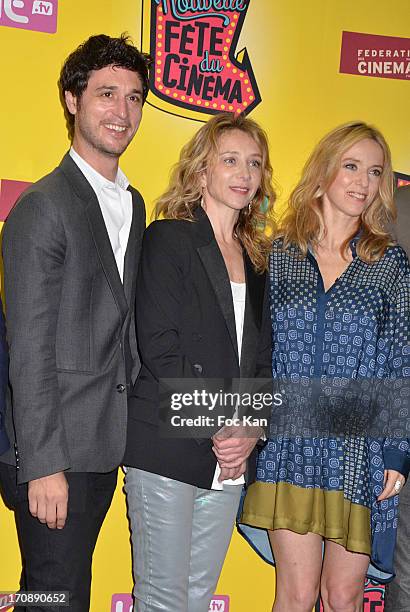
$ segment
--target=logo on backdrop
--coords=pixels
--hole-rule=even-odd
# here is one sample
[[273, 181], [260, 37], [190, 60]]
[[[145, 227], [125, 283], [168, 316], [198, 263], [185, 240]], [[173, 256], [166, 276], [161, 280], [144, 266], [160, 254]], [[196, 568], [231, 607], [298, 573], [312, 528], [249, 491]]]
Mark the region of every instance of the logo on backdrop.
[[251, 0], [143, 0], [144, 29], [142, 46], [152, 57], [154, 62], [151, 74], [149, 103], [162, 111], [206, 122], [207, 116], [221, 112], [248, 113], [260, 103], [261, 99], [246, 46], [237, 52], [238, 42]]
[[57, 29], [57, 10], [58, 0], [0, 0], [0, 25], [37, 31], [51, 33], [55, 33]]
[[342, 38], [340, 69], [341, 73], [383, 78], [400, 79], [410, 79], [410, 38], [406, 38], [357, 33], [344, 31]]
[[[132, 612], [133, 606], [132, 596], [128, 594], [114, 594], [112, 597], [111, 612]], [[225, 596], [214, 595], [209, 607], [209, 612], [229, 612], [229, 597], [224, 595]]]

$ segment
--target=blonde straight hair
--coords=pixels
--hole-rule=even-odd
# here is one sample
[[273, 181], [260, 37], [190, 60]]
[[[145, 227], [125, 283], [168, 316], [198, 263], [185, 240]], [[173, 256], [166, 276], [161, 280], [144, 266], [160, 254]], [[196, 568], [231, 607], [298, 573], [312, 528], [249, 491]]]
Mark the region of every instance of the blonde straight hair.
[[272, 210], [276, 197], [272, 181], [272, 169], [269, 157], [269, 148], [266, 133], [257, 123], [241, 114], [222, 113], [215, 116], [205, 123], [183, 148], [178, 162], [173, 168], [167, 190], [157, 201], [155, 211], [156, 219], [160, 216], [164, 218], [194, 221], [194, 209], [201, 204], [202, 190], [200, 177], [205, 168], [214, 161], [218, 154], [218, 143], [222, 134], [234, 130], [239, 130], [251, 136], [259, 146], [262, 156], [261, 168], [262, 172], [261, 184], [250, 205], [241, 210], [234, 230], [235, 234], [242, 244], [257, 271], [261, 272], [267, 268], [267, 261], [271, 246], [271, 239], [266, 232], [268, 228], [273, 232]]
[[304, 257], [310, 243], [314, 248], [326, 233], [321, 208], [322, 197], [334, 180], [340, 168], [343, 155], [351, 147], [363, 139], [372, 139], [380, 145], [384, 156], [383, 168], [380, 179], [378, 193], [374, 201], [361, 214], [356, 232], [345, 241], [341, 248], [343, 255], [351, 239], [360, 229], [360, 237], [357, 244], [357, 253], [360, 258], [369, 263], [380, 259], [388, 246], [394, 244], [387, 228], [396, 218], [396, 210], [393, 201], [393, 189], [394, 181], [390, 150], [386, 141], [379, 130], [362, 122], [351, 122], [337, 127], [322, 138], [313, 151], [305, 165], [299, 182], [290, 195], [288, 209], [280, 225], [279, 235], [283, 237], [283, 245], [285, 249], [292, 244], [298, 247]]

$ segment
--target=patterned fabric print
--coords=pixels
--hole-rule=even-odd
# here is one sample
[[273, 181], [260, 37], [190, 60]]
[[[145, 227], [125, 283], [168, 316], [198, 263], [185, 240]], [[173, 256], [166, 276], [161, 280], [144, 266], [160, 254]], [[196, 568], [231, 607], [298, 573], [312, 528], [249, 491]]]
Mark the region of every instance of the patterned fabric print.
[[[343, 491], [346, 499], [371, 509], [371, 523], [373, 539], [377, 536], [375, 560], [379, 567], [391, 572], [394, 536], [397, 526], [398, 496], [380, 503], [376, 499], [383, 487], [384, 452], [387, 448], [404, 465], [408, 449], [407, 434], [410, 365], [409, 326], [409, 267], [406, 256], [400, 247], [389, 248], [382, 259], [372, 264], [367, 264], [355, 256], [355, 243], [351, 245], [354, 260], [326, 294], [317, 264], [312, 254], [301, 259], [296, 250], [281, 251], [281, 241], [276, 241], [270, 260], [271, 309], [273, 344], [272, 370], [279, 388], [286, 386], [293, 417], [286, 423], [273, 413], [270, 438], [259, 456], [257, 479], [268, 483], [285, 482], [301, 487]], [[307, 414], [316, 426], [316, 406], [321, 407], [320, 417], [328, 419], [325, 424], [334, 435], [314, 435], [314, 428], [304, 436]], [[382, 433], [392, 431], [392, 422], [395, 435], [388, 437]], [[346, 404], [346, 388], [350, 399]]]
[[370, 494], [369, 487], [364, 484], [369, 482], [369, 470], [368, 466], [369, 456], [367, 444], [363, 438], [357, 439], [331, 438], [327, 439], [318, 437], [308, 438], [297, 436], [293, 438], [279, 436], [275, 439], [269, 439], [259, 455], [257, 474], [257, 480], [271, 483], [284, 482], [306, 488], [319, 488], [324, 490], [343, 491], [346, 499], [370, 508]]
[[298, 436], [291, 438], [279, 436], [276, 440], [270, 439], [260, 453], [257, 475], [257, 479], [273, 483], [281, 481], [307, 488], [328, 488], [329, 482], [335, 490], [342, 490], [342, 483], [340, 479], [340, 463], [343, 458], [343, 440], [327, 440], [316, 438], [305, 438]]

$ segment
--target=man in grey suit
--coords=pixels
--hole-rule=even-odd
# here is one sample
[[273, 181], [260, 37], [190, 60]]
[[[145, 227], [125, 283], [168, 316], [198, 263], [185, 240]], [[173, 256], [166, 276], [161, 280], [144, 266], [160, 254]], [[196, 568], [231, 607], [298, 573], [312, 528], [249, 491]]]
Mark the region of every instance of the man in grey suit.
[[[137, 50], [123, 34], [119, 39], [101, 35], [91, 37], [68, 57], [61, 71], [59, 84], [72, 137], [72, 147], [55, 170], [32, 186], [19, 200], [5, 224], [3, 243], [6, 306], [10, 361], [11, 397], [6, 416], [8, 434], [14, 445], [1, 459], [1, 481], [5, 499], [15, 511], [23, 564], [21, 589], [32, 591], [69, 591], [70, 611], [83, 612], [89, 609], [92, 556], [98, 534], [113, 495], [126, 441], [127, 394], [139, 366], [135, 333], [134, 308], [137, 269], [145, 216], [143, 198], [128, 182], [118, 166], [119, 158], [137, 131], [148, 90], [148, 58]], [[38, 612], [44, 608], [27, 605], [24, 609]]]
[[[395, 554], [395, 564], [396, 576], [393, 582], [388, 585], [386, 589], [385, 602], [385, 612], [409, 612], [410, 608], [410, 485], [407, 483], [400, 494], [399, 520], [396, 549]], [[397, 241], [405, 250], [410, 259], [410, 185], [399, 188], [396, 192], [395, 197], [395, 201], [397, 208], [397, 220], [393, 232]]]

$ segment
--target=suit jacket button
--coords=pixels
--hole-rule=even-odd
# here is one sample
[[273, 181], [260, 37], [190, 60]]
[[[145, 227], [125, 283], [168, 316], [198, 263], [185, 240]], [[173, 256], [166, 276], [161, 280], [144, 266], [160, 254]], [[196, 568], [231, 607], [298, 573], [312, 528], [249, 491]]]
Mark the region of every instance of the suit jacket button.
[[193, 367], [198, 373], [202, 373], [203, 369], [201, 364], [194, 364]]
[[118, 393], [123, 393], [125, 390], [126, 389], [125, 385], [121, 384], [117, 384], [116, 389]]

